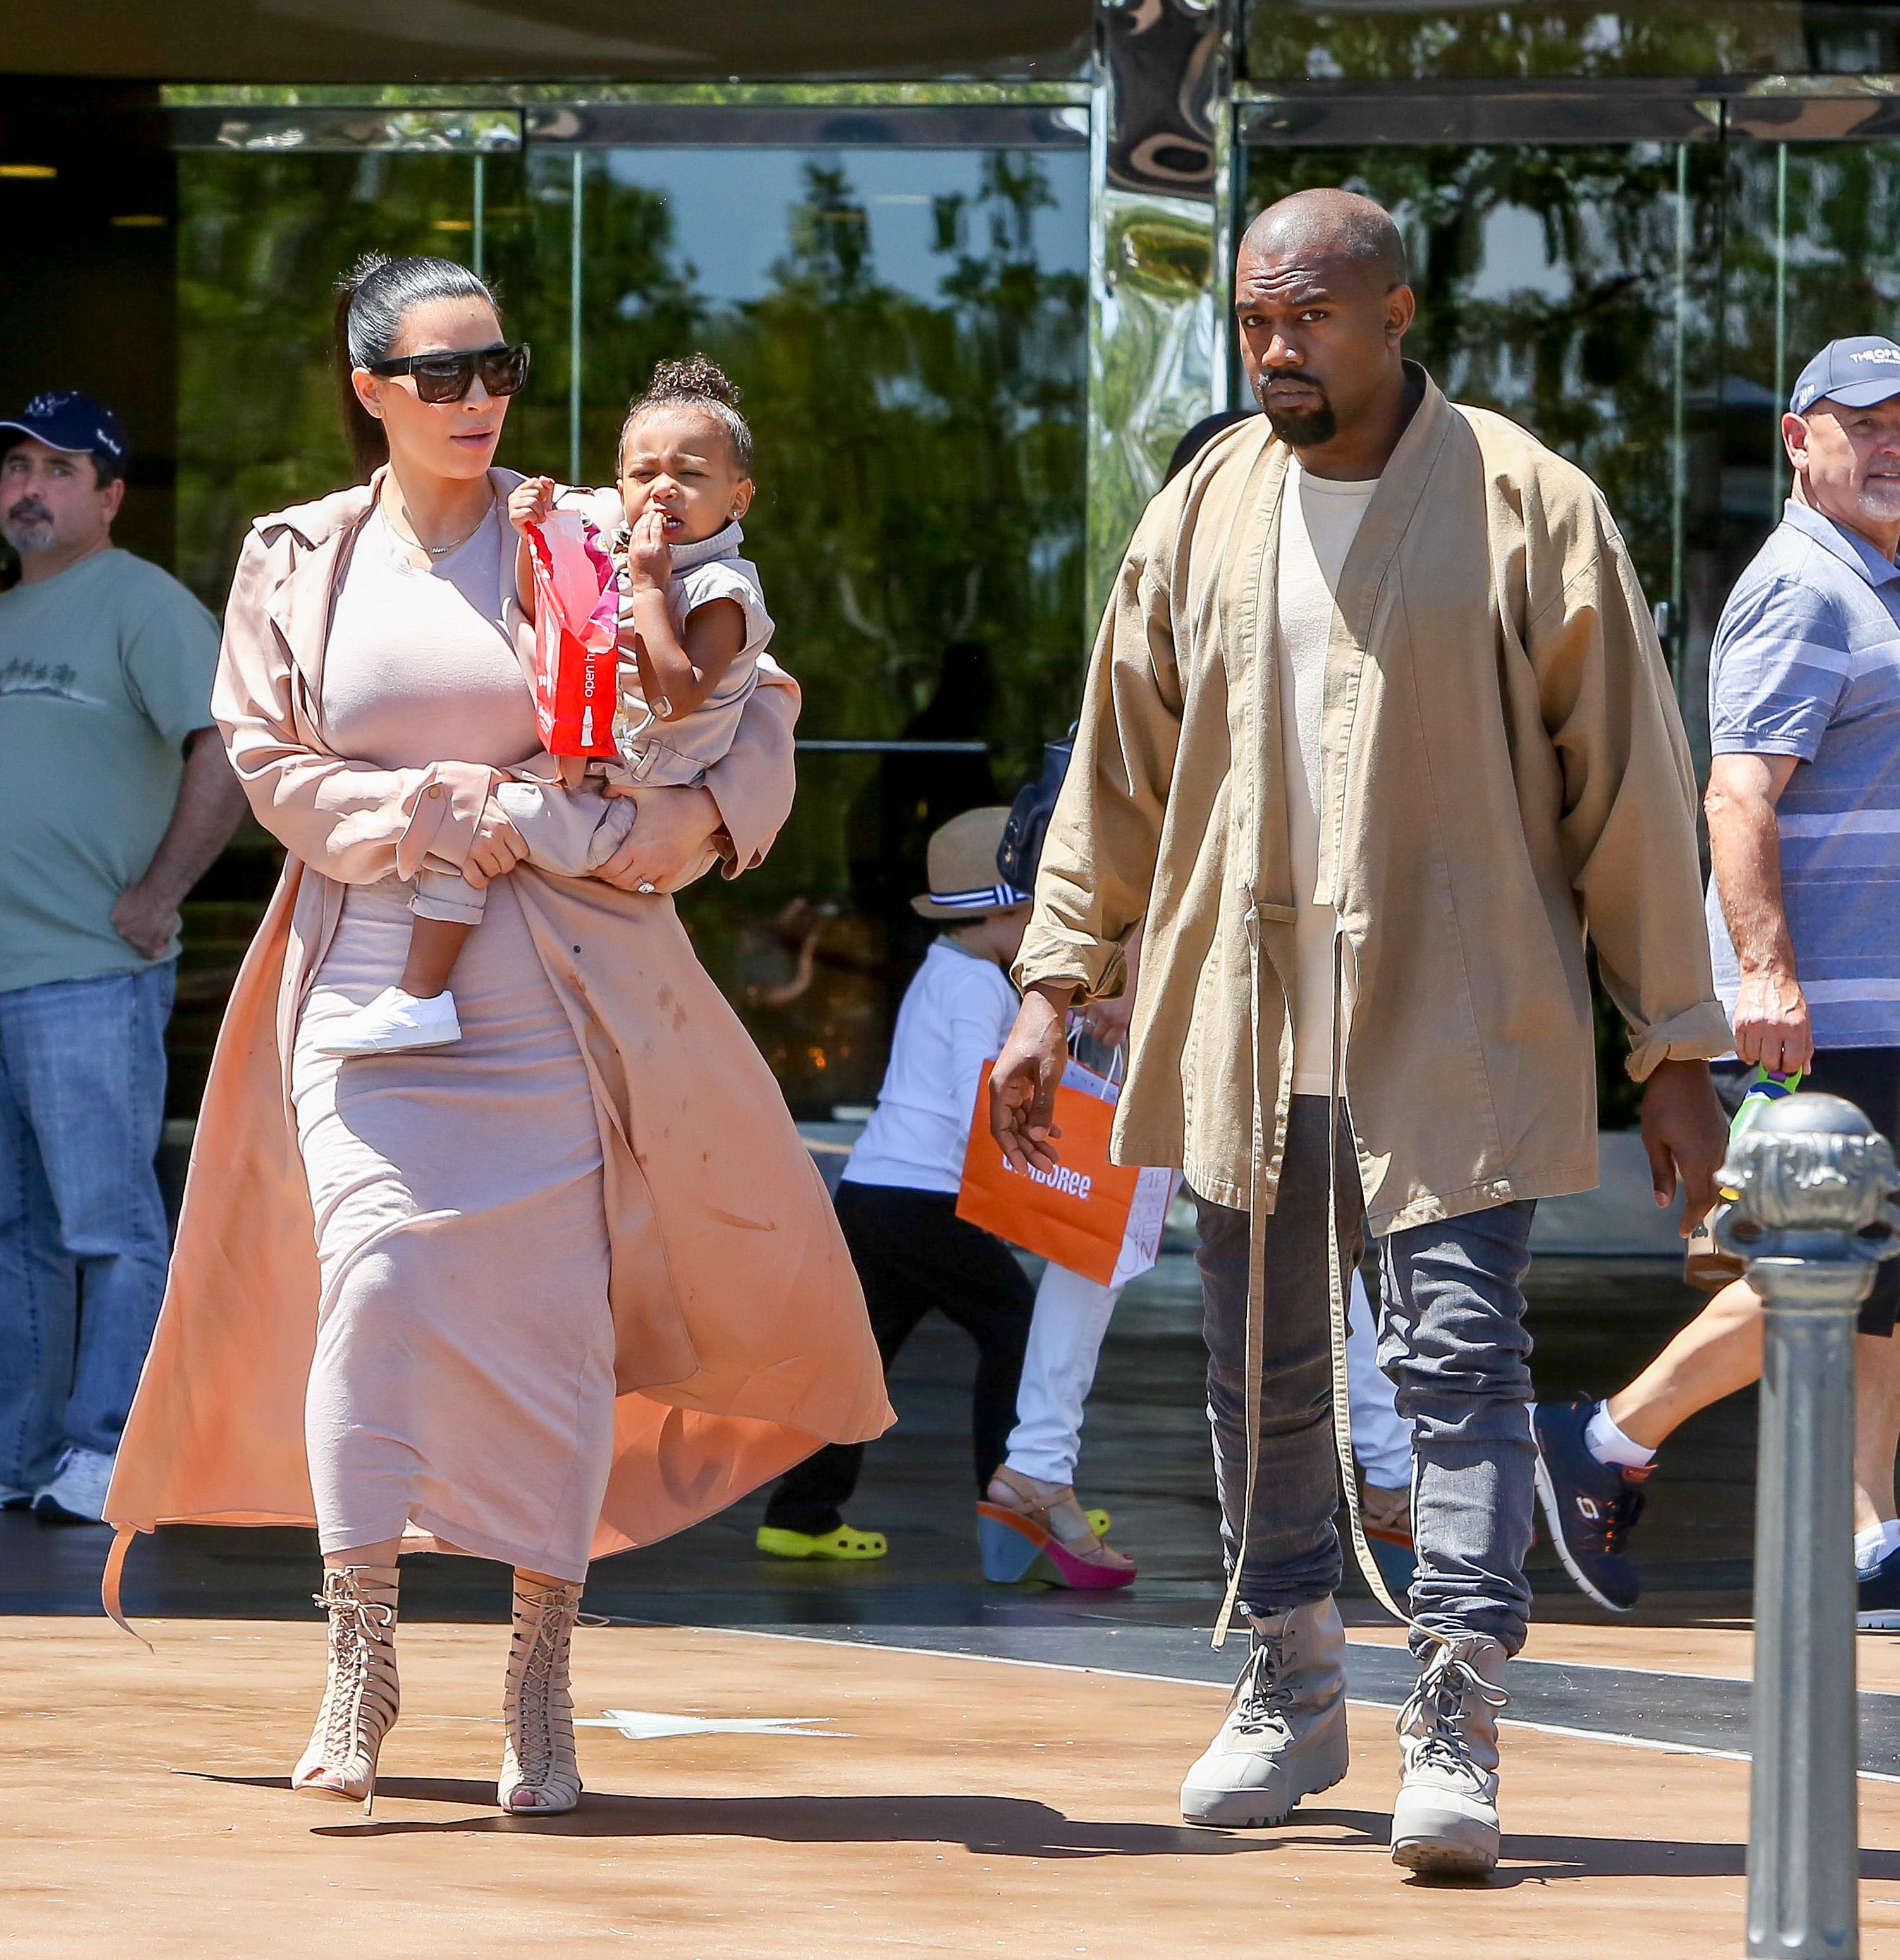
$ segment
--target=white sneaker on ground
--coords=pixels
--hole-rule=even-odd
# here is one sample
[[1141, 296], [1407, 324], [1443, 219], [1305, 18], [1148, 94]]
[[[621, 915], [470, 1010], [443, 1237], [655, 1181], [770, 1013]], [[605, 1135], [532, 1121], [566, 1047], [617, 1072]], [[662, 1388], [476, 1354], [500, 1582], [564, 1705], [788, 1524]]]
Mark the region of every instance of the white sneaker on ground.
[[345, 1057], [430, 1048], [455, 1044], [462, 1037], [453, 995], [447, 990], [433, 997], [419, 999], [393, 985], [339, 1023], [316, 1044], [317, 1052], [326, 1056]]
[[30, 1507], [34, 1494], [31, 1490], [0, 1483], [0, 1512]]
[[1501, 1683], [1508, 1658], [1500, 1641], [1491, 1637], [1468, 1634], [1439, 1647], [1425, 1664], [1417, 1686], [1402, 1710], [1397, 1725], [1402, 1739], [1402, 1782], [1395, 1805], [1390, 1841], [1392, 1861], [1413, 1871], [1446, 1876], [1481, 1877], [1494, 1869], [1499, 1856], [1497, 1710], [1509, 1701]]
[[1328, 1789], [1342, 1780], [1348, 1771], [1343, 1625], [1331, 1596], [1271, 1618], [1252, 1619], [1255, 1650], [1231, 1696], [1220, 1731], [1185, 1779], [1180, 1796], [1182, 1815], [1190, 1824], [1240, 1829], [1283, 1823], [1303, 1797]]
[[89, 1523], [103, 1523], [103, 1507], [115, 1462], [115, 1457], [76, 1446], [68, 1448], [59, 1460], [53, 1478], [33, 1496], [32, 1507], [36, 1516], [45, 1521]]

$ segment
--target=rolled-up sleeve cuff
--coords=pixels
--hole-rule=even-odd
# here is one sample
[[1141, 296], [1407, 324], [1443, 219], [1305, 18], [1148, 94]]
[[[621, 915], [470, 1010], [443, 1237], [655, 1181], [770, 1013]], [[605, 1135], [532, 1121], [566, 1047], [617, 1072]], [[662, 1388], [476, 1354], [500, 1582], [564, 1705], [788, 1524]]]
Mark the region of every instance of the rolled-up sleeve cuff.
[[1019, 991], [1040, 985], [1066, 985], [1075, 988], [1080, 999], [1112, 998], [1122, 991], [1126, 966], [1121, 946], [1077, 937], [1033, 920], [1012, 972]]
[[494, 784], [496, 772], [485, 765], [451, 762], [436, 764], [420, 775], [403, 802], [408, 819], [396, 846], [396, 868], [403, 878], [413, 880], [427, 860], [459, 871], [466, 860], [481, 815]]
[[1719, 1002], [1711, 998], [1661, 1023], [1636, 1032], [1627, 1065], [1629, 1077], [1639, 1082], [1646, 1080], [1661, 1062], [1669, 1060], [1714, 1060], [1733, 1051], [1733, 1036], [1727, 1015]]

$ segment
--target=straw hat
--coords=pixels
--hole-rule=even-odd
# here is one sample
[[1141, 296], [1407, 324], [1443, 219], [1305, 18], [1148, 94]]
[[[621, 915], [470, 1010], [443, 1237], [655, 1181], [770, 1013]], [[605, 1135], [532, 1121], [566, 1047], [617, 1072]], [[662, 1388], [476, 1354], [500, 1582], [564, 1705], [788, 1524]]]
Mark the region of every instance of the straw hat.
[[932, 833], [928, 846], [928, 869], [931, 891], [912, 899], [913, 910], [926, 918], [969, 922], [988, 913], [1026, 902], [1032, 895], [1001, 880], [997, 857], [1010, 813], [1008, 806], [994, 806], [967, 810]]

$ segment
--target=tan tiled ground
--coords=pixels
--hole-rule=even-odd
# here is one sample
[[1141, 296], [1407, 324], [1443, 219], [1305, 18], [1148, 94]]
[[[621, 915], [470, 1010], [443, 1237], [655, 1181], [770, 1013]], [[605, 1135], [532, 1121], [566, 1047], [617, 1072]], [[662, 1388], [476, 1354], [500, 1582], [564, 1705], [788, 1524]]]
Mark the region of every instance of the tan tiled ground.
[[[1506, 1863], [1479, 1892], [1405, 1882], [1383, 1844], [1393, 1769], [1387, 1716], [1361, 1713], [1350, 1778], [1281, 1831], [1240, 1835], [1187, 1831], [1174, 1822], [1174, 1787], [1219, 1712], [1217, 1690], [721, 1633], [584, 1629], [577, 1643], [577, 1697], [584, 1714], [612, 1708], [706, 1719], [817, 1717], [815, 1734], [703, 1732], [638, 1741], [598, 1727], [581, 1733], [589, 1796], [573, 1817], [538, 1823], [502, 1818], [492, 1808], [501, 1630], [422, 1624], [402, 1630], [405, 1713], [387, 1749], [374, 1819], [285, 1788], [318, 1688], [320, 1628], [266, 1623], [155, 1623], [155, 1659], [111, 1630], [71, 1619], [0, 1622], [0, 1949], [63, 1960], [101, 1956], [324, 1956], [324, 1960], [629, 1951], [675, 1960], [842, 1960], [891, 1953], [1160, 1960], [1220, 1954], [1563, 1960], [1641, 1939], [1646, 1955], [1730, 1959], [1739, 1951], [1746, 1768], [1736, 1763], [1518, 1732], [1508, 1741]], [[1900, 1787], [1862, 1783], [1865, 1955], [1900, 1954]]]

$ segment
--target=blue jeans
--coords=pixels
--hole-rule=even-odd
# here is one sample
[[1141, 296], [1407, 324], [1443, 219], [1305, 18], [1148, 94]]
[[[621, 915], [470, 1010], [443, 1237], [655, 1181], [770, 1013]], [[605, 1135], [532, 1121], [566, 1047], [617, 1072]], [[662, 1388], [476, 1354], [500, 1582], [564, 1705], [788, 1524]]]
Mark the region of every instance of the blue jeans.
[[[1415, 1619], [1441, 1632], [1490, 1634], [1514, 1654], [1523, 1643], [1531, 1597], [1522, 1570], [1532, 1528], [1530, 1339], [1522, 1323], [1533, 1202], [1520, 1201], [1395, 1233], [1381, 1242], [1380, 1367], [1396, 1386], [1398, 1413], [1411, 1427], [1413, 1522], [1418, 1567], [1409, 1603]], [[1340, 1497], [1332, 1426], [1325, 1098], [1294, 1096], [1277, 1206], [1267, 1225], [1258, 1472], [1238, 1599], [1249, 1611], [1265, 1617], [1327, 1596], [1341, 1578], [1341, 1549], [1333, 1520]], [[1248, 1215], [1198, 1199], [1209, 1405], [1228, 1570], [1241, 1552], [1240, 1526], [1246, 1484]], [[1343, 1273], [1348, 1276], [1361, 1252], [1363, 1221], [1357, 1163], [1342, 1123], [1336, 1178]]]
[[170, 962], [145, 970], [0, 991], [0, 1483], [28, 1490], [48, 1480], [65, 1446], [115, 1453], [162, 1301], [168, 1255], [167, 1230], [154, 1165], [161, 1138], [166, 1078], [164, 1039], [174, 997], [175, 966]]

